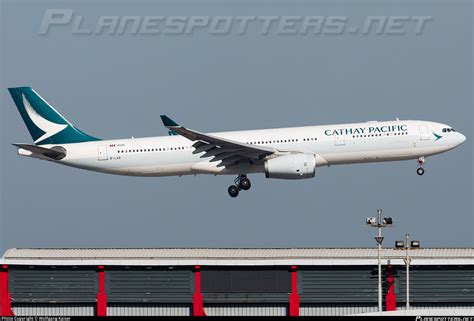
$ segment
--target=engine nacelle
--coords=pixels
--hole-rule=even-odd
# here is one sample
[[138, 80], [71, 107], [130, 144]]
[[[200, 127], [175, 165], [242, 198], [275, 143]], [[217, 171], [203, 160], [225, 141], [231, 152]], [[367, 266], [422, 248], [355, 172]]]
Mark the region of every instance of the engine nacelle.
[[316, 165], [316, 160], [315, 155], [311, 154], [304, 154], [291, 154], [270, 159], [265, 162], [265, 173], [267, 178], [282, 179], [302, 179], [311, 178], [315, 177]]

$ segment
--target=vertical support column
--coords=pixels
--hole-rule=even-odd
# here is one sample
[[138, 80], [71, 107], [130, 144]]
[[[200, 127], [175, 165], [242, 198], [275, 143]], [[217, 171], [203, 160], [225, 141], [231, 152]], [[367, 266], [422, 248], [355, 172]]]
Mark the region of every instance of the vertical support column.
[[193, 316], [206, 316], [203, 305], [203, 296], [201, 292], [201, 267], [199, 266], [195, 266], [194, 272], [195, 284], [195, 292], [193, 296]]
[[105, 290], [105, 275], [104, 266], [98, 266], [98, 272], [99, 290], [97, 296], [97, 305], [96, 312], [97, 316], [107, 316], [107, 296]]
[[14, 314], [11, 308], [11, 296], [9, 292], [8, 285], [8, 265], [2, 265], [0, 272], [0, 316], [14, 316]]
[[295, 266], [291, 266], [291, 271], [290, 269], [291, 277], [291, 292], [289, 298], [289, 316], [299, 316], [300, 314], [300, 300], [298, 290], [298, 284], [297, 267]]
[[385, 299], [386, 307], [386, 311], [392, 311], [396, 310], [396, 301], [395, 286], [394, 270], [392, 265], [388, 265], [387, 268], [387, 293]]

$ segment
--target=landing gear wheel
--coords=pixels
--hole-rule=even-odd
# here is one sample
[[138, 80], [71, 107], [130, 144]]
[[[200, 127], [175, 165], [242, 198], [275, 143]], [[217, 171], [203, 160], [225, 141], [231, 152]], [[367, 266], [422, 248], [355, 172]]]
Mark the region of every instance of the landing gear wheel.
[[251, 186], [251, 183], [249, 179], [245, 177], [241, 179], [239, 183], [239, 187], [243, 190], [249, 190]]
[[231, 185], [230, 187], [229, 185], [228, 191], [229, 195], [234, 198], [238, 196], [239, 192], [239, 190], [237, 186], [233, 185]]
[[424, 173], [425, 172], [423, 168], [421, 168], [421, 167], [417, 169], [417, 174], [420, 176], [422, 176]]

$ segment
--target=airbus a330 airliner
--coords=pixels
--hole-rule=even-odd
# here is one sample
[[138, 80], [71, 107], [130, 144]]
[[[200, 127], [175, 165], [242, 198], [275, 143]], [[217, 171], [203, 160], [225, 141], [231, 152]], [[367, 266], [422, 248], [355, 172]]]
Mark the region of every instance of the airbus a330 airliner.
[[8, 88], [11, 95], [33, 139], [35, 144], [13, 144], [18, 148], [18, 154], [78, 168], [111, 174], [135, 176], [174, 176], [204, 174], [221, 175], [238, 175], [228, 190], [230, 197], [237, 197], [240, 190], [247, 190], [252, 186], [247, 174], [264, 173], [267, 178], [284, 179], [303, 179], [315, 177], [316, 167], [333, 165], [418, 159], [417, 175], [424, 175], [425, 157], [448, 151], [462, 144], [467, 138], [447, 125], [435, 122], [410, 120], [374, 121], [363, 123], [222, 132], [214, 133], [203, 133], [181, 126], [165, 115], [160, 116], [170, 135], [159, 137], [104, 140], [90, 136], [76, 128], [32, 89], [28, 87]]

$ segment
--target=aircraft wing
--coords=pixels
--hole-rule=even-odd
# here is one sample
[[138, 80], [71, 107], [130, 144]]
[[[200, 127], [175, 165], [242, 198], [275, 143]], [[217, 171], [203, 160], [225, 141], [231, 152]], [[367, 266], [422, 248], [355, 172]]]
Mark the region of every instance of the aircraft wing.
[[214, 157], [209, 161], [214, 162], [221, 161], [217, 166], [219, 167], [223, 166], [228, 167], [233, 165], [237, 162], [243, 160], [248, 160], [252, 162], [262, 159], [267, 156], [278, 152], [276, 148], [255, 145], [251, 145], [223, 138], [203, 133], [183, 127], [175, 122], [165, 115], [161, 115], [162, 122], [170, 131], [178, 134], [192, 141], [196, 141], [196, 143], [192, 146], [196, 148], [193, 153], [198, 154], [204, 152], [201, 158], [210, 157]]
[[11, 144], [13, 145], [20, 148], [31, 152], [36, 154], [40, 154], [52, 159], [59, 160], [65, 157], [67, 155], [66, 154], [65, 150], [53, 149], [46, 148], [28, 144]]

